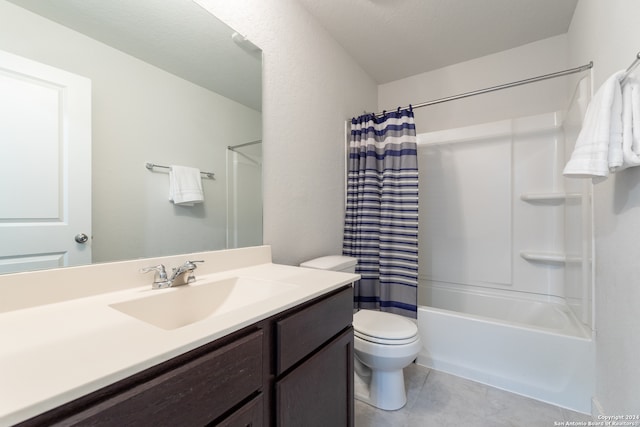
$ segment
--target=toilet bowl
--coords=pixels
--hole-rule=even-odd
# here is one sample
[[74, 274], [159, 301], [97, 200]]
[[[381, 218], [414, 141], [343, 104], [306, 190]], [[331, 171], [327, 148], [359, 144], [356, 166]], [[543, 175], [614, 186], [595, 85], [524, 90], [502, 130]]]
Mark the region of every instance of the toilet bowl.
[[417, 356], [421, 348], [417, 327], [411, 320], [395, 314], [369, 310], [360, 310], [354, 316], [353, 323], [354, 333], [355, 373], [355, 398], [380, 409], [389, 410], [396, 410], [402, 408], [406, 403], [406, 392], [404, 382], [403, 369], [409, 365]]
[[[416, 324], [407, 318], [395, 314], [371, 310], [359, 310], [353, 317], [354, 339], [354, 392], [355, 398], [383, 410], [394, 410], [402, 408], [406, 403], [406, 394], [404, 382], [403, 371], [418, 355], [421, 345]], [[302, 267], [354, 273], [357, 262], [355, 258], [334, 255], [318, 258], [302, 263]]]

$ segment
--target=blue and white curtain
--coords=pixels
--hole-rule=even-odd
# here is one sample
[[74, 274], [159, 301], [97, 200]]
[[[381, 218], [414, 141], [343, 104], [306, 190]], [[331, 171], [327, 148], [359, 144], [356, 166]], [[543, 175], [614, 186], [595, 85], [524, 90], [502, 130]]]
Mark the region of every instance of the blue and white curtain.
[[378, 309], [415, 318], [417, 314], [418, 242], [418, 172], [416, 134], [413, 111], [409, 109], [385, 114], [383, 118], [371, 114], [352, 119], [348, 163], [347, 200], [343, 246], [343, 254], [358, 258], [357, 272], [363, 277], [355, 286], [354, 308]]

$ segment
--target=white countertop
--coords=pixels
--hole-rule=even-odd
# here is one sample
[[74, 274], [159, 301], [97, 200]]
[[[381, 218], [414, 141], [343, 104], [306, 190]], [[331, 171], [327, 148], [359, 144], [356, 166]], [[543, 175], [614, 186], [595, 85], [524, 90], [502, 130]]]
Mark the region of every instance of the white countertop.
[[203, 282], [239, 276], [296, 285], [286, 291], [238, 310], [223, 314], [172, 330], [165, 330], [143, 322], [111, 308], [111, 304], [161, 292], [172, 292], [176, 289], [152, 290], [150, 284], [116, 291], [0, 313], [0, 426], [11, 425], [44, 412], [254, 323], [357, 280], [359, 276], [353, 274], [316, 270], [267, 263], [253, 266], [196, 276], [197, 280], [191, 287]]

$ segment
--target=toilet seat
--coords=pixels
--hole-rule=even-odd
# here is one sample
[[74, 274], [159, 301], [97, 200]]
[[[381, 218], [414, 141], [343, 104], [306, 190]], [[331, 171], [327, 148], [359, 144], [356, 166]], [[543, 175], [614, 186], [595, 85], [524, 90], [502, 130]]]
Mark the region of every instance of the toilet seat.
[[410, 320], [399, 315], [371, 310], [361, 310], [354, 314], [353, 323], [354, 333], [355, 337], [371, 342], [386, 345], [402, 345], [411, 343], [417, 340], [418, 332], [417, 326]]
[[370, 342], [378, 344], [391, 346], [396, 345], [400, 345], [409, 344], [417, 340], [417, 334], [409, 338], [403, 339], [398, 339], [392, 340], [369, 336], [365, 334], [362, 334], [354, 330], [354, 337]]

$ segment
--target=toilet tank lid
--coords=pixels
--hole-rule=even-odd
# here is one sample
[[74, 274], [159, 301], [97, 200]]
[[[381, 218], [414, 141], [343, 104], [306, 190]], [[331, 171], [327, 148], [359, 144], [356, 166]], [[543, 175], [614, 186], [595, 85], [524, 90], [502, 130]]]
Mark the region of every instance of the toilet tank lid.
[[310, 268], [326, 270], [342, 270], [349, 267], [356, 265], [357, 259], [353, 257], [344, 256], [340, 255], [333, 255], [316, 258], [302, 263], [301, 262], [300, 266]]

